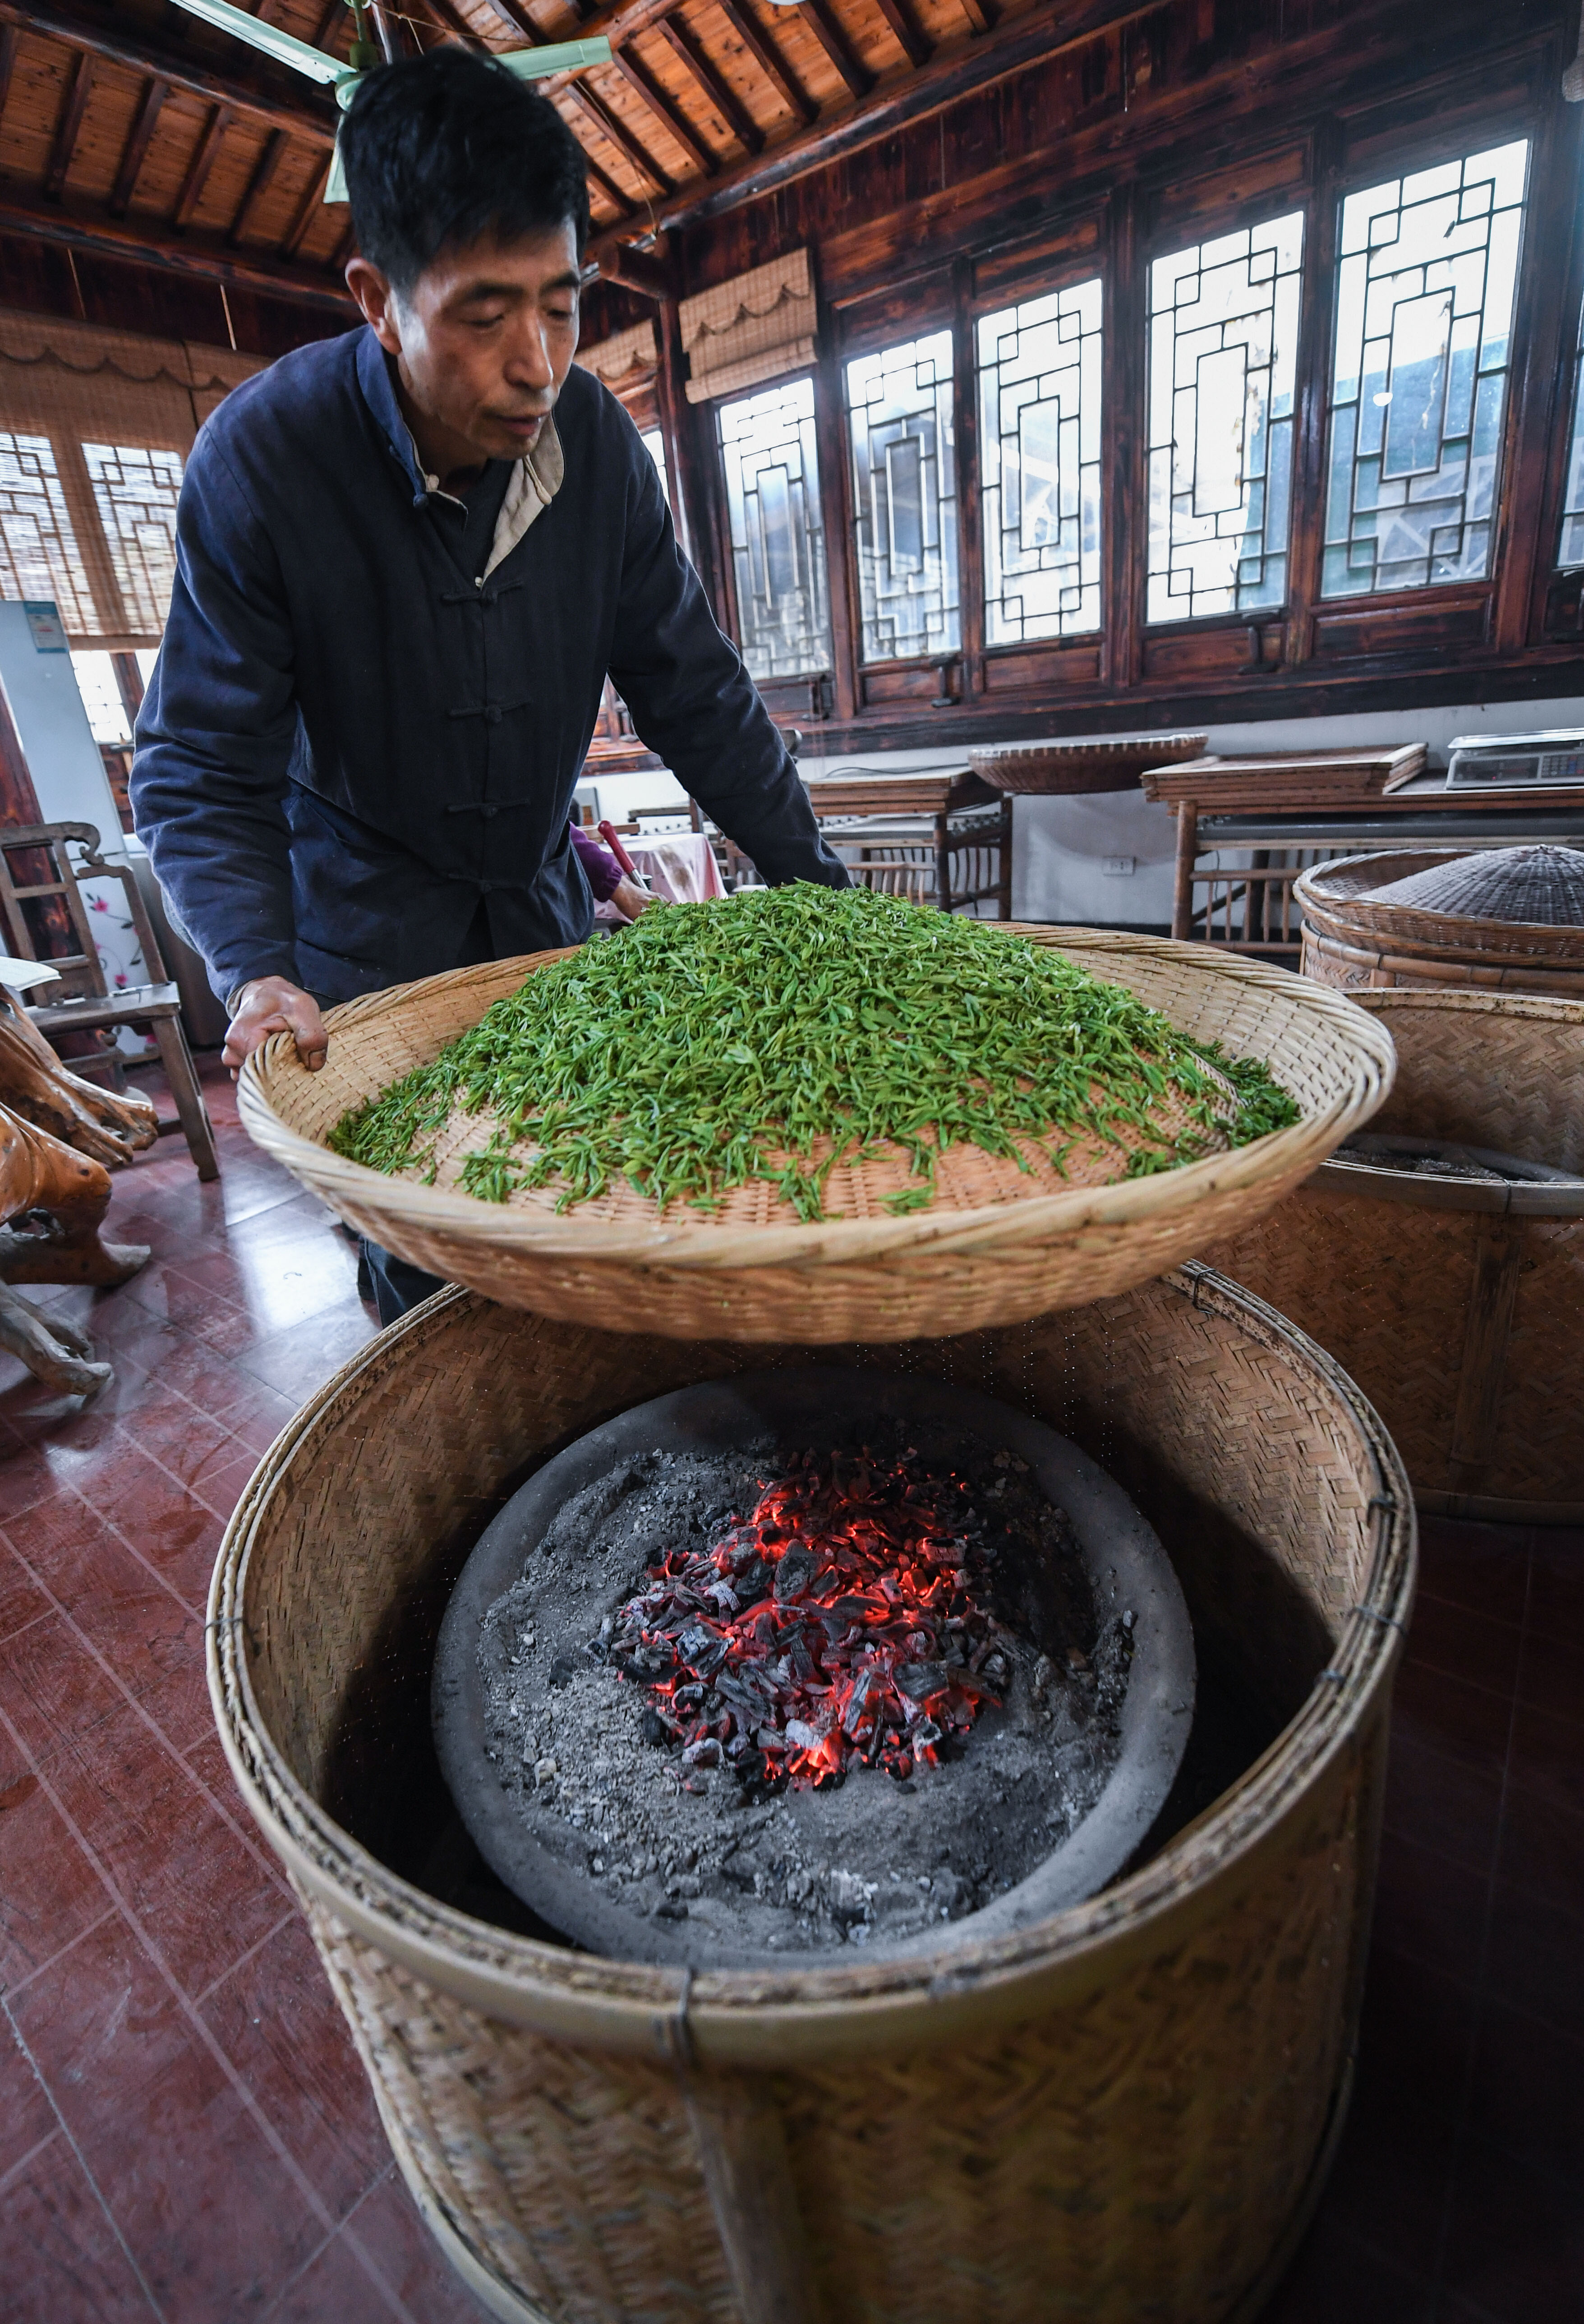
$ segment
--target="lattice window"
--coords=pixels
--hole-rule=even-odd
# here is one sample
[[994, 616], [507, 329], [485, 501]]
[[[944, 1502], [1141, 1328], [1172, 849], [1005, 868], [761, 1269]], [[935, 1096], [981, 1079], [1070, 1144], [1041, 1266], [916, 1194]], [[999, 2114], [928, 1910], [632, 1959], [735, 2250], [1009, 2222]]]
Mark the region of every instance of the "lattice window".
[[1490, 571], [1493, 520], [1510, 360], [1510, 335], [1524, 207], [1528, 143], [1522, 140], [1353, 194], [1342, 202], [1322, 595], [1330, 597], [1482, 578]]
[[1574, 367], [1570, 445], [1557, 558], [1560, 569], [1584, 566], [1584, 306], [1580, 308]]
[[986, 643], [995, 647], [1101, 629], [1101, 456], [1102, 284], [1099, 277], [980, 318], [977, 328]]
[[723, 466], [743, 658], [751, 674], [760, 679], [820, 673], [831, 668], [832, 656], [826, 554], [821, 512], [813, 383], [804, 376], [717, 407], [717, 424]]
[[111, 655], [106, 651], [73, 650], [70, 659], [95, 742], [105, 745], [125, 746], [132, 742], [131, 724], [115, 676]]
[[641, 440], [645, 448], [649, 454], [658, 472], [662, 491], [669, 506], [670, 493], [663, 431], [657, 428], [641, 432]]
[[952, 333], [946, 330], [853, 359], [845, 367], [854, 487], [854, 530], [861, 621], [861, 659], [866, 663], [955, 652], [961, 644], [955, 484]]
[[0, 430], [0, 596], [14, 600], [54, 600], [65, 628], [75, 634], [93, 634], [101, 627], [70, 520], [51, 445], [47, 438]]
[[1152, 624], [1280, 606], [1286, 594], [1303, 217], [1294, 212], [1164, 257], [1151, 265], [1149, 287], [1149, 488], [1147, 618]]
[[176, 509], [184, 464], [178, 453], [138, 447], [84, 443], [82, 447], [102, 527], [130, 628], [135, 632], [161, 632], [167, 617], [175, 571]]

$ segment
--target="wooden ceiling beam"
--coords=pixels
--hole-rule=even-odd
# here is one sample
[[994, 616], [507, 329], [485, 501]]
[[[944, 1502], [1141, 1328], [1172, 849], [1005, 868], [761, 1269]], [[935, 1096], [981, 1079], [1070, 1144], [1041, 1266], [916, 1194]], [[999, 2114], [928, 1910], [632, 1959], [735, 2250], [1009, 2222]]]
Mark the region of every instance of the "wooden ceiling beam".
[[516, 5], [516, 0], [490, 0], [490, 5], [503, 24], [520, 39], [530, 45], [542, 45], [546, 36], [539, 32], [526, 7]]
[[[1154, 13], [1150, 0], [1058, 0], [1058, 5], [999, 23], [992, 32], [945, 45], [917, 72], [902, 67], [884, 77], [867, 103], [854, 100], [823, 115], [815, 125], [723, 172], [713, 184], [686, 186], [658, 208], [654, 224], [666, 229], [732, 208], [854, 151], [1037, 60], [1080, 44], [1104, 30]], [[803, 0], [801, 14], [812, 30], [824, 0]]]
[[934, 43], [925, 35], [913, 13], [909, 0], [877, 0], [877, 4], [908, 61], [916, 69], [923, 66], [934, 52]]
[[726, 82], [677, 13], [661, 19], [655, 28], [703, 91], [749, 154], [761, 153], [767, 142], [764, 131]]
[[605, 136], [622, 151], [636, 170], [665, 196], [676, 191], [676, 183], [632, 134], [615, 110], [605, 104], [584, 78], [571, 84], [570, 94], [591, 116]]
[[875, 76], [862, 64], [851, 46], [844, 29], [824, 0], [804, 0], [799, 13], [847, 85], [853, 98], [861, 101], [875, 86]]
[[330, 161], [327, 155], [305, 189], [287, 233], [279, 248], [279, 255], [285, 260], [295, 259], [316, 217], [322, 211], [324, 190], [328, 179]]
[[71, 208], [33, 200], [11, 188], [0, 184], [0, 232], [32, 237], [87, 253], [218, 281], [335, 309], [352, 319], [350, 296], [339, 281], [325, 274], [286, 266], [258, 252], [235, 250], [207, 239], [175, 237], [152, 222], [116, 220], [107, 210]]
[[[620, 220], [630, 218], [636, 215], [638, 207], [621, 187], [595, 161], [579, 138], [577, 142], [583, 153], [586, 171], [590, 180], [601, 189], [618, 211]], [[573, 124], [567, 123], [568, 129], [573, 129]]]
[[975, 36], [988, 32], [993, 29], [999, 18], [999, 10], [992, 0], [958, 0], [958, 4], [970, 26], [972, 32]]
[[617, 244], [602, 249], [598, 263], [599, 276], [656, 300], [677, 298], [678, 290], [675, 264], [670, 259]]
[[290, 140], [285, 131], [277, 130], [272, 134], [253, 171], [226, 237], [228, 246], [235, 247], [239, 244], [250, 213], [256, 202], [262, 198], [271, 186], [289, 147]]
[[766, 75], [806, 127], [818, 118], [818, 107], [767, 31], [735, 0], [714, 0], [723, 17], [756, 60]]
[[61, 198], [94, 83], [97, 60], [91, 51], [78, 52], [43, 181], [44, 198], [56, 202]]
[[178, 233], [184, 231], [196, 211], [219, 150], [220, 143], [234, 117], [228, 106], [216, 106], [212, 112], [194, 153], [177, 201], [171, 222]]
[[141, 169], [170, 88], [169, 83], [157, 76], [147, 82], [143, 101], [124, 144], [108, 204], [112, 216], [124, 217], [128, 211]]
[[3, 112], [9, 94], [19, 40], [18, 23], [14, 21], [0, 22], [0, 112]]
[[[452, 0], [419, 0], [430, 20], [444, 35], [454, 38], [463, 45], [476, 50], [485, 50], [487, 46]], [[337, 6], [344, 5], [344, 0], [336, 0]]]
[[[225, 104], [235, 116], [257, 120], [271, 128], [283, 128], [302, 140], [327, 148], [334, 141], [337, 115], [333, 106], [309, 97], [307, 81], [281, 69], [281, 81], [292, 80], [305, 94], [298, 103], [274, 93], [263, 80], [220, 63], [211, 64], [170, 41], [151, 39], [130, 30], [125, 18], [91, 15], [59, 0], [0, 0], [0, 23], [23, 28], [146, 77], [160, 77], [172, 86], [207, 100]], [[229, 42], [232, 51], [241, 54], [240, 43]]]
[[620, 70], [706, 177], [719, 175], [721, 162], [677, 106], [640, 58], [627, 49], [615, 49], [612, 62]]

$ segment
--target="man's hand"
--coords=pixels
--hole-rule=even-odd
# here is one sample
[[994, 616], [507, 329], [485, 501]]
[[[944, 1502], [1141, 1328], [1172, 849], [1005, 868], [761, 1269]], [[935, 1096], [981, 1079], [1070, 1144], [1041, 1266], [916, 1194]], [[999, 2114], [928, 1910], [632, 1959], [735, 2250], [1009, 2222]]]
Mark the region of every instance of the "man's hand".
[[640, 887], [631, 879], [624, 877], [612, 892], [610, 900], [629, 922], [636, 921], [643, 912], [659, 900], [654, 894]]
[[327, 1036], [318, 1004], [309, 994], [278, 975], [253, 981], [241, 990], [224, 1047], [223, 1058], [235, 1080], [243, 1064], [270, 1035], [287, 1029], [293, 1034], [299, 1056], [309, 1072], [322, 1068], [327, 1053]]

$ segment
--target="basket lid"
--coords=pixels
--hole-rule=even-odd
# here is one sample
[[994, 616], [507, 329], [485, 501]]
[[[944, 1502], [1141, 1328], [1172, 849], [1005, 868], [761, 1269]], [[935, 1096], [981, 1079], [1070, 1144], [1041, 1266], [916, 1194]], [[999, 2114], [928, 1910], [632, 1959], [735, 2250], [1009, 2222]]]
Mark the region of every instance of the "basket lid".
[[1450, 916], [1534, 925], [1584, 927], [1584, 852], [1555, 844], [1532, 844], [1460, 856], [1370, 890], [1368, 899], [1371, 905], [1388, 905]]

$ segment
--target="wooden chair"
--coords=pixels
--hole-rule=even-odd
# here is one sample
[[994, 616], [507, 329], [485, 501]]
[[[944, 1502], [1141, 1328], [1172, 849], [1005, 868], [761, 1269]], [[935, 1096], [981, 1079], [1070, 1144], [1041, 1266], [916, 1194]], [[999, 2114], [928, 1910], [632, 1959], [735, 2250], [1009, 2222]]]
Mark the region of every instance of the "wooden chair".
[[[177, 1120], [159, 1122], [160, 1131], [184, 1133], [200, 1180], [214, 1180], [219, 1174], [212, 1130], [180, 1017], [179, 988], [169, 980], [149, 917], [130, 866], [101, 859], [99, 832], [85, 823], [0, 828], [0, 912], [4, 917], [7, 949], [16, 957], [46, 960], [60, 975], [50, 1000], [27, 1010], [33, 1024], [51, 1041], [67, 1033], [126, 1028], [149, 1030], [156, 1043], [177, 1108]], [[132, 922], [152, 982], [111, 993], [97, 955], [81, 881], [115, 879], [124, 891]], [[66, 952], [39, 947], [45, 931], [75, 947]]]

